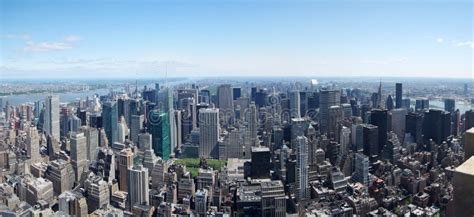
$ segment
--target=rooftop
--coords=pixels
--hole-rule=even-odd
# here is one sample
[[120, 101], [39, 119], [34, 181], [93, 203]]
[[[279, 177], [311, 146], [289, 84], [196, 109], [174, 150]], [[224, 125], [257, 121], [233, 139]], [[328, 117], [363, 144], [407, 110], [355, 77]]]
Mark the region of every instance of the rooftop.
[[472, 156], [468, 159], [462, 164], [455, 169], [456, 172], [462, 173], [468, 175], [474, 175], [474, 156]]

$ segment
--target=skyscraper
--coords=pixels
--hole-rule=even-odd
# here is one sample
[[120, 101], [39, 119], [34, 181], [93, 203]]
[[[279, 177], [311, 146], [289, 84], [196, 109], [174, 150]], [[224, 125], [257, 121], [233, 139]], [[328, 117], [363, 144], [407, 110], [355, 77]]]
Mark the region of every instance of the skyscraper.
[[309, 187], [309, 181], [308, 176], [309, 172], [308, 157], [308, 142], [306, 137], [302, 136], [298, 136], [296, 139], [297, 156], [296, 167], [296, 178], [297, 196], [298, 200], [303, 200], [309, 198], [310, 194]]
[[111, 145], [115, 142], [118, 141], [118, 111], [117, 104], [116, 102], [108, 101], [110, 102], [105, 102], [102, 107], [102, 116], [103, 122], [102, 120], [103, 126], [110, 146]]
[[369, 185], [369, 158], [365, 155], [360, 153], [356, 153], [355, 156], [355, 170], [353, 175], [352, 178], [354, 181], [359, 182], [363, 184], [368, 187]]
[[39, 139], [38, 131], [37, 131], [36, 127], [32, 126], [30, 126], [27, 130], [27, 154], [33, 162], [36, 162], [40, 160], [41, 156], [40, 154]]
[[153, 110], [149, 112], [148, 131], [152, 136], [152, 146], [154, 150], [156, 155], [161, 157], [165, 160], [168, 160], [170, 156], [170, 151], [171, 147], [170, 140], [169, 136], [170, 136], [169, 130], [170, 130], [168, 113], [162, 112], [158, 110]]
[[431, 109], [425, 112], [422, 131], [425, 142], [429, 141], [431, 139], [437, 144], [441, 144], [444, 140], [445, 142], [447, 138], [451, 133], [451, 116], [449, 112], [442, 111], [442, 110]]
[[474, 156], [474, 128], [471, 128], [466, 131], [464, 135], [464, 145], [465, 155], [465, 159], [469, 159], [472, 156]]
[[136, 204], [140, 204], [149, 205], [149, 170], [141, 165], [138, 165], [128, 169], [128, 182], [133, 184], [128, 185], [128, 193], [129, 207], [131, 208]]
[[45, 115], [43, 130], [47, 133], [45, 134], [51, 135], [56, 141], [60, 141], [59, 116], [59, 100], [58, 96], [48, 96], [45, 101], [46, 108]]
[[363, 151], [365, 155], [370, 156], [378, 155], [379, 153], [379, 140], [378, 138], [379, 134], [378, 130], [379, 130], [377, 126], [369, 124], [364, 124], [363, 127]]
[[402, 106], [402, 93], [403, 95], [402, 88], [402, 83], [396, 83], [396, 103], [395, 108], [401, 108]]
[[258, 123], [257, 109], [255, 103], [252, 102], [249, 106], [249, 111], [251, 112], [246, 113], [249, 115], [247, 119], [249, 126], [248, 128], [250, 132], [250, 141], [252, 146], [258, 145], [257, 144], [257, 133]]
[[221, 113], [221, 118], [223, 118], [224, 123], [228, 123], [229, 119], [233, 116], [233, 108], [234, 110], [233, 101], [233, 95], [232, 88], [230, 84], [223, 84], [218, 87], [217, 92], [217, 96], [218, 100], [217, 101], [219, 110], [222, 114]]
[[199, 120], [200, 124], [199, 131], [200, 132], [199, 137], [199, 143], [200, 141], [199, 150], [199, 156], [207, 158], [218, 158], [218, 151], [217, 142], [219, 137], [220, 131], [219, 118], [219, 109], [214, 109], [211, 108], [207, 109], [199, 109]]
[[127, 191], [128, 189], [128, 181], [127, 179], [128, 169], [132, 167], [133, 163], [133, 153], [131, 149], [127, 148], [120, 151], [117, 155], [118, 160], [118, 164], [119, 180], [118, 178], [119, 184], [119, 189], [122, 191]]
[[454, 113], [455, 109], [455, 99], [444, 99], [444, 110], [451, 113]]
[[383, 109], [375, 109], [371, 111], [371, 114], [370, 123], [378, 127], [378, 148], [379, 154], [384, 148], [387, 142], [388, 124], [388, 114], [387, 110]]
[[268, 147], [252, 147], [251, 158], [251, 175], [252, 179], [259, 179], [270, 178], [270, 172], [271, 166], [270, 157], [270, 151]]
[[86, 138], [83, 133], [72, 133], [70, 137], [71, 143], [71, 162], [75, 173], [76, 181], [82, 180], [81, 179], [81, 177], [83, 173], [87, 168], [87, 149]]
[[474, 216], [474, 207], [470, 198], [474, 195], [474, 156], [472, 156], [454, 170], [453, 182], [454, 192], [454, 216]]
[[177, 129], [175, 117], [174, 112], [174, 107], [173, 92], [171, 88], [169, 87], [164, 87], [161, 92], [160, 90], [158, 105], [158, 109], [159, 108], [161, 112], [163, 112], [167, 114], [167, 122], [168, 130], [169, 148], [170, 152], [169, 153], [170, 155], [174, 155], [174, 151], [177, 147]]
[[289, 92], [290, 111], [290, 117], [293, 118], [297, 118], [301, 117], [301, 110], [300, 96], [299, 91], [295, 90]]
[[340, 91], [336, 90], [323, 90], [320, 92], [319, 101], [320, 109], [319, 111], [320, 127], [321, 134], [328, 133], [329, 123], [329, 110], [331, 106], [335, 106], [340, 104]]

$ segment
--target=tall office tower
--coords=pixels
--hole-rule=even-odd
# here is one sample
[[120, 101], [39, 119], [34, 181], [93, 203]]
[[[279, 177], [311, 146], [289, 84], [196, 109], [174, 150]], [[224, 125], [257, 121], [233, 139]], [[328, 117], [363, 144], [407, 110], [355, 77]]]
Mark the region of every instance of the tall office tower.
[[101, 176], [98, 176], [91, 173], [87, 178], [84, 183], [84, 186], [87, 192], [87, 198], [88, 212], [91, 213], [96, 210], [98, 209], [107, 207], [109, 204], [110, 198], [110, 194], [109, 187], [107, 182], [103, 180]]
[[474, 127], [474, 110], [472, 109], [465, 112], [464, 125], [463, 123], [464, 127], [464, 131], [465, 131]]
[[128, 127], [126, 122], [124, 116], [121, 116], [119, 119], [117, 131], [118, 131], [118, 138], [116, 142], [124, 144], [127, 136], [128, 134]]
[[339, 142], [341, 147], [341, 154], [347, 154], [351, 148], [351, 129], [347, 127], [343, 126], [341, 129], [341, 133]]
[[[230, 84], [223, 84], [218, 87], [217, 92], [218, 102], [218, 106], [219, 110], [225, 115], [222, 117], [230, 118], [230, 115], [232, 115], [234, 106], [233, 105], [233, 97], [232, 88]], [[227, 119], [223, 121], [227, 122]]]
[[355, 156], [355, 170], [353, 175], [352, 178], [355, 182], [359, 182], [363, 184], [368, 187], [369, 185], [369, 158], [365, 155], [361, 153], [356, 153]]
[[233, 90], [233, 100], [235, 100], [241, 97], [242, 96], [241, 93], [241, 89], [243, 88], [239, 87], [234, 87]]
[[363, 128], [362, 124], [353, 124], [351, 128], [351, 134], [352, 150], [355, 152], [357, 152], [364, 149], [363, 138]]
[[403, 139], [405, 135], [406, 120], [407, 110], [403, 108], [398, 108], [391, 110], [392, 117], [391, 122], [391, 128], [393, 132], [397, 135], [399, 140], [403, 140]]
[[87, 145], [86, 138], [83, 133], [73, 133], [70, 135], [71, 147], [71, 162], [75, 173], [76, 181], [78, 183], [81, 179], [82, 175], [85, 170], [87, 170]]
[[249, 115], [247, 119], [249, 125], [250, 135], [251, 145], [253, 146], [257, 145], [258, 141], [257, 135], [258, 125], [257, 126], [258, 122], [257, 111], [255, 103], [252, 102], [249, 106], [249, 113], [246, 113]]
[[406, 98], [402, 99], [402, 108], [404, 108], [408, 110], [409, 108], [410, 110], [411, 104], [411, 99], [409, 98]]
[[377, 98], [377, 102], [375, 107], [378, 108], [382, 108], [383, 104], [382, 106], [382, 83], [381, 80], [378, 88]]
[[82, 126], [81, 121], [81, 119], [75, 115], [74, 114], [69, 117], [69, 131], [72, 132], [77, 132], [80, 128]]
[[50, 161], [46, 171], [45, 174], [45, 178], [53, 182], [53, 187], [55, 195], [58, 195], [67, 190], [71, 190], [72, 189], [74, 185], [74, 181], [76, 180], [75, 175], [74, 169], [70, 163], [62, 159], [57, 159], [59, 160]]
[[283, 183], [279, 180], [272, 181], [266, 181], [261, 183], [261, 202], [262, 216], [282, 217], [286, 216], [286, 198]]
[[87, 126], [82, 126], [81, 128], [81, 132], [83, 132], [86, 138], [86, 142], [87, 146], [86, 151], [87, 149], [87, 160], [91, 161], [92, 162], [97, 160], [98, 149], [99, 141], [99, 131], [95, 128], [94, 128]]
[[139, 147], [139, 149], [143, 151], [146, 150], [150, 149], [153, 150], [152, 141], [152, 135], [148, 133], [140, 133], [138, 137], [139, 137], [139, 143], [138, 141]]
[[467, 130], [464, 135], [464, 145], [465, 155], [465, 159], [469, 159], [472, 156], [474, 156], [474, 127], [472, 128]]
[[147, 130], [152, 136], [152, 146], [154, 151], [156, 155], [161, 157], [165, 160], [168, 160], [170, 157], [171, 140], [169, 137], [170, 135], [169, 130], [170, 132], [169, 118], [168, 113], [162, 112], [158, 110], [153, 110], [148, 114], [149, 118]]
[[182, 115], [181, 110], [175, 110], [173, 115], [175, 116], [176, 135], [176, 148], [179, 150], [181, 150], [182, 142], [183, 141], [182, 134]]
[[53, 198], [54, 194], [53, 189], [53, 183], [49, 180], [39, 177], [41, 178], [35, 178], [33, 177], [26, 180], [26, 193], [25, 198], [26, 202], [32, 206], [36, 205], [39, 200], [43, 200], [49, 203], [49, 205], [53, 205]]
[[396, 83], [396, 99], [395, 104], [396, 102], [395, 108], [401, 108], [402, 106], [402, 95], [403, 97], [402, 83]]
[[454, 192], [454, 216], [474, 216], [474, 207], [470, 198], [474, 195], [474, 156], [472, 156], [454, 170], [453, 182]]
[[128, 170], [128, 182], [133, 184], [128, 185], [128, 193], [129, 207], [132, 207], [137, 204], [141, 204], [148, 205], [149, 203], [149, 173], [148, 169], [140, 165], [138, 165], [133, 167]]
[[386, 102], [386, 109], [390, 111], [391, 110], [395, 107], [394, 106], [393, 100], [391, 95], [388, 95]]
[[469, 90], [468, 85], [466, 82], [464, 85], [464, 94], [467, 95], [468, 93], [468, 88]]
[[343, 103], [345, 104], [341, 104], [342, 114], [342, 118], [344, 119], [351, 118], [353, 115], [353, 113], [351, 105], [347, 103]]
[[320, 126], [320, 130], [322, 134], [326, 134], [328, 133], [329, 121], [329, 109], [331, 106], [335, 106], [340, 104], [340, 91], [336, 90], [321, 90], [319, 94], [319, 104], [320, 108], [319, 112]]
[[363, 129], [363, 151], [365, 155], [370, 156], [375, 156], [379, 154], [379, 140], [378, 138], [379, 134], [379, 130], [377, 126], [369, 124], [364, 124], [362, 125]]
[[242, 146], [243, 140], [243, 136], [240, 130], [236, 128], [231, 128], [225, 141], [226, 141], [227, 149], [227, 157], [230, 158], [242, 158], [243, 156], [243, 150]]
[[451, 113], [454, 113], [455, 109], [455, 99], [444, 99], [444, 110]]
[[208, 193], [207, 189], [199, 189], [196, 191], [195, 200], [195, 209], [198, 217], [205, 217], [207, 212], [207, 203]]
[[62, 213], [63, 213], [67, 216], [83, 217], [87, 217], [88, 215], [88, 209], [86, 199], [81, 193], [74, 191], [66, 191], [62, 193], [61, 193], [58, 198], [58, 210]]
[[39, 136], [36, 127], [32, 126], [30, 126], [27, 130], [27, 154], [33, 162], [38, 162], [41, 158], [39, 142]]
[[297, 158], [296, 165], [296, 178], [297, 196], [298, 200], [304, 200], [308, 198], [309, 198], [310, 194], [309, 187], [309, 182], [308, 177], [309, 173], [308, 156], [308, 141], [306, 137], [302, 136], [298, 136], [296, 139]]
[[305, 134], [306, 129], [307, 129], [309, 124], [308, 123], [304, 118], [292, 118], [290, 127], [291, 126], [290, 130], [291, 135], [290, 146], [292, 149], [296, 149], [297, 148], [296, 144], [297, 146], [296, 138], [299, 136], [304, 136]]
[[451, 135], [451, 116], [449, 112], [445, 112], [441, 110], [431, 109], [425, 112], [422, 131], [425, 142], [429, 141], [431, 138], [436, 144], [440, 144], [444, 141], [446, 141], [447, 137]]
[[140, 101], [137, 99], [131, 99], [127, 101], [129, 102], [128, 105], [129, 107], [127, 116], [124, 115], [127, 126], [131, 126], [132, 116], [137, 115], [139, 115], [140, 111]]
[[118, 162], [118, 169], [119, 175], [118, 173], [119, 179], [118, 177], [119, 185], [119, 189], [122, 191], [127, 191], [128, 189], [128, 184], [127, 179], [128, 169], [132, 167], [133, 163], [133, 153], [131, 149], [127, 148], [122, 150], [117, 154]]
[[251, 158], [251, 175], [252, 179], [261, 179], [270, 178], [270, 172], [271, 166], [270, 157], [270, 149], [267, 147], [252, 147]]
[[163, 126], [168, 126], [168, 137], [167, 137], [169, 141], [169, 154], [170, 156], [174, 156], [174, 150], [176, 149], [177, 145], [177, 129], [174, 112], [174, 108], [173, 91], [170, 87], [166, 87], [161, 91], [159, 95], [158, 108], [159, 108], [161, 112], [165, 112], [167, 115], [167, 123]]
[[59, 100], [58, 96], [48, 96], [45, 101], [46, 108], [45, 113], [44, 123], [43, 130], [46, 134], [51, 135], [56, 141], [60, 141], [59, 118]]
[[340, 106], [332, 106], [329, 108], [328, 127], [328, 131], [327, 131], [329, 138], [331, 138], [335, 140], [335, 141], [339, 141], [340, 139], [340, 126], [342, 119], [342, 110]]
[[300, 116], [303, 117], [308, 113], [308, 95], [310, 95], [310, 92], [302, 91], [299, 92], [300, 98]]
[[102, 120], [103, 127], [105, 131], [109, 145], [111, 145], [117, 141], [118, 141], [118, 112], [117, 103], [115, 102], [105, 102], [102, 106]]
[[418, 98], [420, 99], [416, 99], [415, 104], [415, 111], [419, 111], [428, 110], [429, 108], [429, 99], [425, 98]]
[[375, 109], [371, 111], [371, 114], [370, 123], [378, 127], [378, 149], [379, 153], [378, 154], [383, 150], [387, 142], [388, 124], [388, 114], [387, 110], [383, 109]]
[[411, 112], [406, 115], [406, 133], [409, 133], [414, 140], [417, 144], [421, 144], [423, 139], [422, 136], [423, 122], [423, 118], [422, 114], [413, 112]]
[[459, 109], [456, 109], [456, 110], [452, 116], [452, 134], [455, 136], [459, 136], [461, 132], [461, 114]]
[[390, 132], [389, 135], [389, 137], [386, 145], [383, 151], [384, 159], [390, 160], [389, 161], [393, 164], [395, 164], [398, 159], [400, 159], [400, 152], [402, 148], [399, 140], [396, 134], [392, 132]]
[[300, 96], [299, 91], [295, 90], [291, 91], [289, 93], [290, 111], [289, 109], [291, 119], [292, 118], [300, 118], [301, 116], [301, 109]]
[[66, 107], [61, 107], [60, 110], [60, 117], [59, 121], [60, 131], [60, 138], [63, 138], [68, 137], [70, 126], [70, 120], [71, 112], [70, 108]]
[[217, 142], [220, 134], [219, 115], [219, 109], [208, 108], [210, 109], [199, 109], [199, 120], [200, 124], [199, 131], [200, 132], [199, 137], [199, 156], [206, 158], [218, 158], [218, 151]]

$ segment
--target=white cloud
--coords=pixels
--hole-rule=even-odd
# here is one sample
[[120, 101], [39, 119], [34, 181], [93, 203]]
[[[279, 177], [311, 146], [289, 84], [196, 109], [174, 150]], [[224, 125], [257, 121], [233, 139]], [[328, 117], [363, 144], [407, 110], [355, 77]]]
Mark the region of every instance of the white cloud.
[[76, 42], [81, 40], [83, 39], [79, 36], [75, 35], [68, 35], [70, 36], [66, 36], [63, 40], [65, 42]]
[[441, 43], [445, 42], [444, 41], [444, 39], [442, 38], [438, 38], [437, 37], [436, 42]]
[[66, 43], [62, 42], [41, 42], [37, 43], [32, 41], [29, 41], [24, 49], [25, 51], [42, 52], [47, 51], [51, 51], [68, 50], [73, 48], [71, 44]]
[[474, 48], [474, 41], [468, 41], [460, 42], [454, 41], [453, 44], [453, 46], [460, 47], [467, 47]]
[[7, 39], [15, 39], [26, 40], [30, 40], [31, 38], [31, 36], [27, 34], [4, 34], [6, 35], [1, 35], [0, 38]]

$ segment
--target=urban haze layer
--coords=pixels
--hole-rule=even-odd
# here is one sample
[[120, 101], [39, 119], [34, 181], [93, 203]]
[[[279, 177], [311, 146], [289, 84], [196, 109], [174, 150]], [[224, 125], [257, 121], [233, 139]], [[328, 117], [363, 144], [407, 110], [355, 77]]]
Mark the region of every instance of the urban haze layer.
[[471, 79], [350, 78], [312, 78], [256, 77], [250, 78], [194, 78], [83, 81], [73, 80], [3, 80], [0, 86], [0, 216], [261, 216], [473, 216], [474, 174], [474, 90]]

